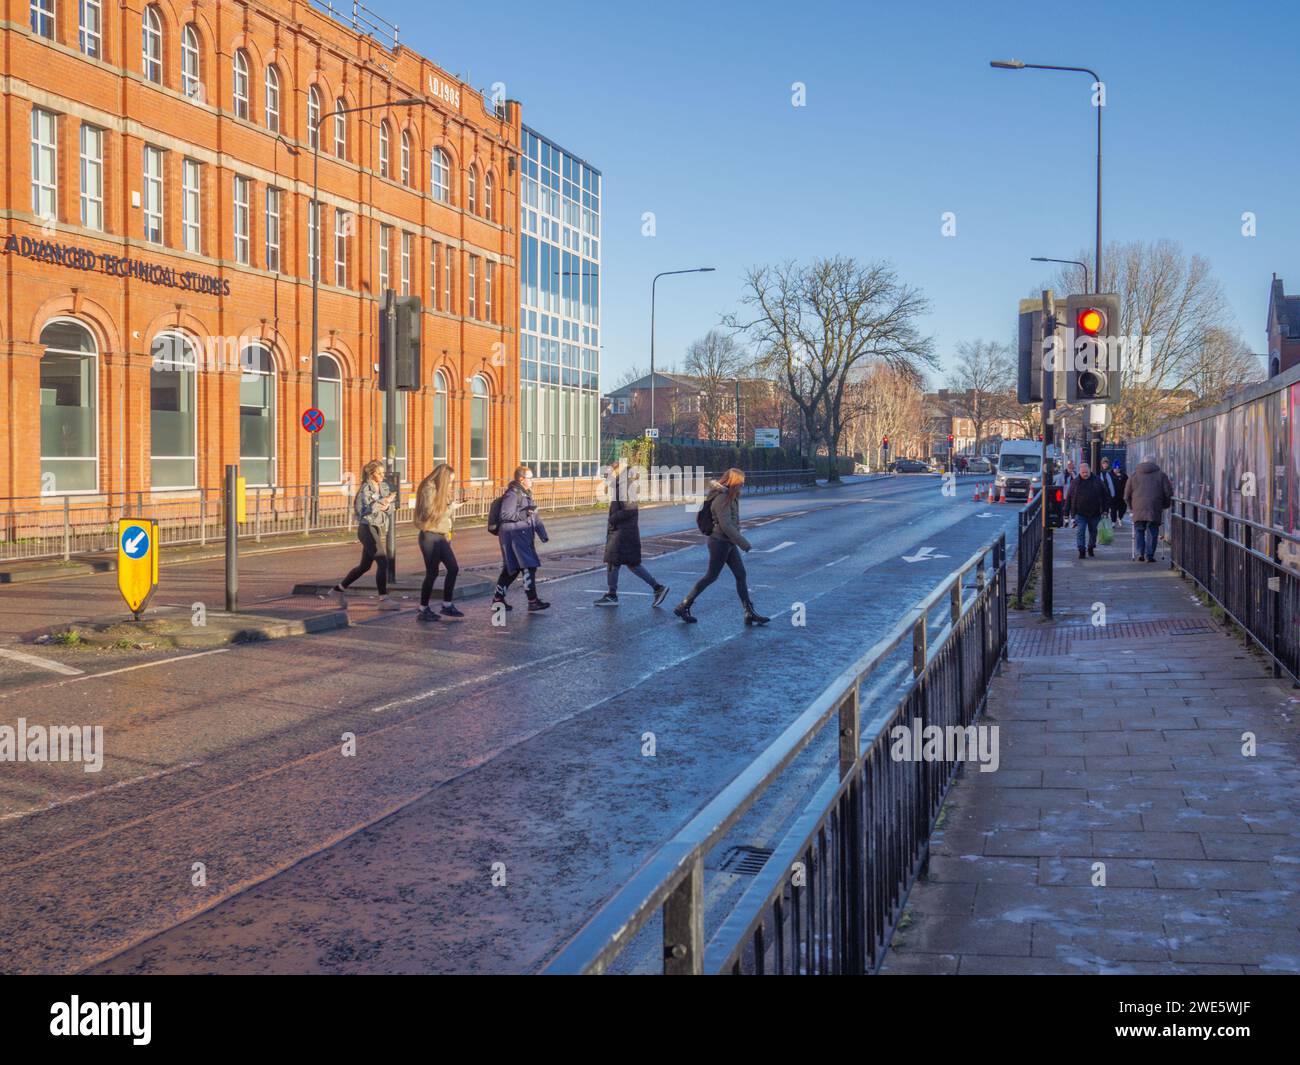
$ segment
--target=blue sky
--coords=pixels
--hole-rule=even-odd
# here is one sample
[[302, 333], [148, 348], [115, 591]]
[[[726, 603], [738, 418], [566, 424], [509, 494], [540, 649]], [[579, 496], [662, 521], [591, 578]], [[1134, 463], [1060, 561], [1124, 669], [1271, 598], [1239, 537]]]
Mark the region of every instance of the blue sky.
[[[924, 324], [946, 366], [960, 340], [1012, 338], [1018, 300], [1051, 277], [1032, 255], [1074, 258], [1093, 243], [1095, 125], [1086, 75], [989, 69], [991, 57], [1095, 67], [1106, 82], [1103, 225], [1105, 240], [1170, 239], [1210, 260], [1248, 344], [1261, 353], [1272, 272], [1300, 291], [1300, 91], [1291, 44], [1300, 38], [1300, 8], [1277, 3], [1106, 3], [1049, 7], [1031, 3], [657, 2], [652, 5], [560, 2], [418, 5], [374, 0], [373, 7], [402, 26], [402, 41], [481, 88], [502, 81], [529, 124], [603, 171], [603, 383], [606, 388], [630, 365], [648, 363], [650, 277], [658, 271], [710, 264], [717, 273], [666, 279], [659, 284], [657, 354], [664, 366], [737, 305], [742, 273], [750, 265], [836, 254], [890, 261], [933, 302]], [[1241, 214], [1257, 215], [1257, 237], [1241, 236]], [[791, 106], [791, 84], [806, 84], [807, 107]], [[941, 215], [956, 213], [956, 237], [941, 237]], [[655, 212], [656, 236], [642, 237], [642, 213]]]

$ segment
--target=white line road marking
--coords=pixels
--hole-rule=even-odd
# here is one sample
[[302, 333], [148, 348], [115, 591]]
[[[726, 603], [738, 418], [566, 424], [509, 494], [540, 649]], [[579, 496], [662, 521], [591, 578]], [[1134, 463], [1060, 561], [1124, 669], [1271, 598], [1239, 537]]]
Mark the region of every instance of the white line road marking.
[[386, 703], [371, 709], [371, 713], [379, 713], [395, 707], [403, 706], [455, 690], [473, 684], [489, 682], [523, 669], [533, 668], [558, 659], [569, 658], [575, 659], [598, 653], [598, 650], [573, 649], [529, 661], [520, 663], [484, 674], [480, 674], [450, 685], [446, 685]]
[[911, 556], [906, 555], [902, 556], [903, 560], [909, 563], [947, 558], [951, 556], [943, 554], [933, 554], [934, 548], [928, 546], [919, 548], [916, 554]]
[[[96, 673], [83, 673], [77, 678], [36, 686], [41, 689], [61, 686], [82, 681], [115, 675], [121, 673], [170, 664], [200, 657], [227, 652], [231, 649], [224, 647], [211, 650], [173, 657]], [[35, 689], [29, 687], [11, 692], [0, 692], [0, 701], [16, 694], [20, 695]]]
[[0, 816], [0, 822], [20, 818], [47, 811], [120, 789], [166, 776], [202, 765], [202, 761], [192, 761], [151, 773], [121, 781], [108, 786], [75, 794], [63, 799], [53, 800], [42, 805]]
[[69, 676], [81, 675], [84, 671], [56, 661], [47, 660], [24, 652], [0, 648], [0, 656], [19, 662]]
[[775, 546], [761, 551], [758, 553], [774, 553], [787, 547], [794, 546], [795, 542], [791, 541], [783, 541]]
[[824, 568], [829, 568], [847, 560], [852, 556], [846, 555], [831, 562], [825, 564]]

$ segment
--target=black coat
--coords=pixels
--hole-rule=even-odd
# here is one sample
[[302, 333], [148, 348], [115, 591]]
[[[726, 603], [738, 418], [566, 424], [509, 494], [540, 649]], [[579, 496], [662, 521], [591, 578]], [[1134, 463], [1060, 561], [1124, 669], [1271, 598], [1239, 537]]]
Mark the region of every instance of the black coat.
[[633, 566], [640, 564], [642, 559], [638, 507], [635, 501], [626, 501], [621, 498], [622, 491], [620, 478], [615, 480], [609, 508], [607, 538], [604, 553], [605, 564]]
[[1087, 518], [1096, 517], [1107, 511], [1110, 505], [1110, 494], [1104, 483], [1095, 475], [1090, 475], [1087, 479], [1077, 475], [1071, 482], [1065, 498], [1065, 509], [1068, 514]]

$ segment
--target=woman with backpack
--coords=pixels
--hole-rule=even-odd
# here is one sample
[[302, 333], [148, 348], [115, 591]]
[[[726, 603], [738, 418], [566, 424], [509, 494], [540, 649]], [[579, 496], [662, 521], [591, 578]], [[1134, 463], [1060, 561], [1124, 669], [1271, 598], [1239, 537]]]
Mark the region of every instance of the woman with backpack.
[[358, 522], [357, 535], [362, 547], [362, 555], [358, 564], [332, 590], [341, 595], [377, 561], [376, 579], [379, 609], [399, 609], [398, 604], [389, 599], [387, 588], [388, 567], [387, 552], [387, 535], [397, 494], [384, 480], [384, 464], [377, 459], [365, 464], [362, 475], [362, 484], [354, 499], [354, 511]]
[[745, 478], [743, 471], [732, 467], [718, 481], [714, 481], [697, 518], [698, 527], [708, 536], [709, 563], [706, 574], [698, 581], [684, 600], [673, 611], [683, 622], [694, 623], [698, 620], [691, 614], [691, 607], [696, 598], [718, 578], [724, 565], [730, 568], [735, 579], [737, 593], [744, 608], [745, 625], [768, 624], [770, 618], [757, 613], [749, 597], [746, 572], [740, 553], [751, 551], [751, 545], [740, 531], [739, 497]]
[[618, 607], [618, 582], [620, 566], [625, 566], [653, 589], [652, 607], [660, 606], [668, 594], [669, 586], [660, 584], [642, 564], [641, 542], [639, 532], [639, 515], [634, 489], [628, 490], [628, 468], [624, 459], [618, 458], [610, 469], [609, 478], [612, 488], [608, 516], [607, 538], [603, 557], [607, 567], [607, 593], [594, 603], [599, 607]]
[[428, 605], [440, 566], [445, 567], [446, 573], [442, 594], [441, 616], [457, 620], [465, 616], [453, 603], [454, 588], [459, 569], [451, 544], [454, 512], [459, 505], [452, 497], [455, 480], [455, 471], [445, 464], [439, 464], [421, 483], [417, 490], [414, 521], [419, 532], [418, 541], [425, 565], [425, 575], [421, 590], [419, 621], [436, 621], [440, 616]]
[[499, 540], [504, 565], [498, 578], [492, 604], [501, 604], [508, 610], [513, 609], [506, 600], [506, 592], [521, 571], [524, 575], [523, 582], [530, 612], [545, 610], [551, 605], [540, 599], [536, 590], [536, 570], [540, 565], [535, 546], [535, 537], [548, 543], [549, 537], [537, 513], [537, 508], [531, 492], [533, 475], [531, 469], [522, 466], [515, 469], [513, 480], [493, 507], [496, 515], [490, 515], [489, 532], [495, 516], [496, 534]]

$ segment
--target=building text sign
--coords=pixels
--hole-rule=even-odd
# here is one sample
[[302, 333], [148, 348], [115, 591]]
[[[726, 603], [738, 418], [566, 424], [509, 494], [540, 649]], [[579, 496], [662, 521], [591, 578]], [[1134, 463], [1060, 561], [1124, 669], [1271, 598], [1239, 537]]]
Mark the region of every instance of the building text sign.
[[185, 271], [128, 257], [96, 252], [92, 249], [10, 234], [4, 241], [3, 254], [15, 254], [35, 261], [118, 277], [138, 279], [156, 285], [205, 294], [230, 296], [230, 280], [194, 271]]

